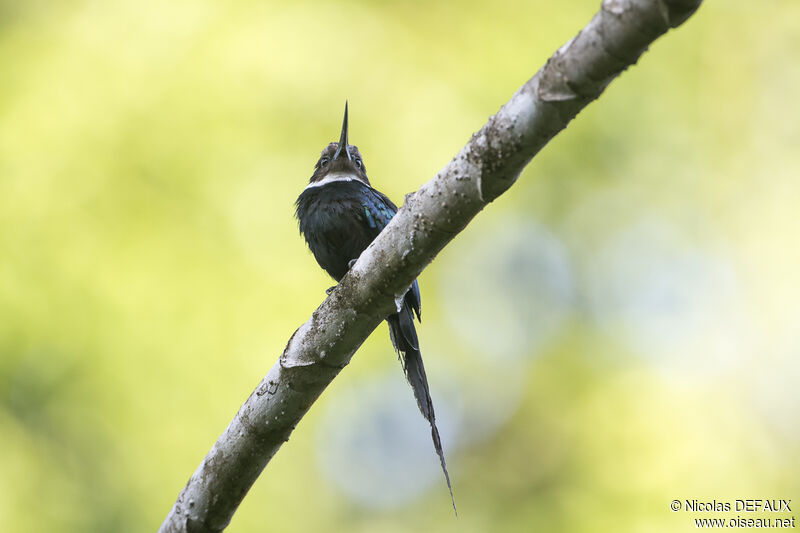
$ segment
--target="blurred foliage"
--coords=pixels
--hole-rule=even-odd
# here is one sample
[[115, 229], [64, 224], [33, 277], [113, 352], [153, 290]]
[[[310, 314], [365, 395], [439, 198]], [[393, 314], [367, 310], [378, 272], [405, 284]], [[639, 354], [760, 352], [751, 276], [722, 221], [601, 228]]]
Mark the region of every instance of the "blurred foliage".
[[[0, 0], [0, 440], [0, 532], [155, 530], [199, 461], [330, 285], [297, 234], [292, 207], [320, 150], [337, 135], [344, 98], [351, 103], [351, 137], [365, 155], [373, 183], [397, 201], [434, 175], [499, 106], [593, 15], [599, 2], [270, 2]], [[690, 528], [690, 515], [668, 511], [671, 499], [789, 498], [800, 489], [800, 392], [800, 217], [800, 129], [798, 122], [800, 4], [792, 0], [708, 2], [684, 27], [662, 39], [539, 155], [512, 190], [493, 204], [421, 276], [425, 321], [419, 330], [442, 423], [460, 516], [456, 522], [424, 428], [383, 328], [379, 328], [293, 434], [245, 500], [229, 531], [642, 531]]]

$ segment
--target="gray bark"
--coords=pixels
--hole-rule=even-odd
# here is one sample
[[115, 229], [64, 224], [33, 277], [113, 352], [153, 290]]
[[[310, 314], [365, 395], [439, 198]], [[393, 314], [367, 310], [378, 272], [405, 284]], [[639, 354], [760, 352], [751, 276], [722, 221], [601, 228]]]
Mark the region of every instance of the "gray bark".
[[224, 529], [252, 484], [319, 395], [347, 363], [366, 338], [393, 309], [396, 295], [401, 295], [439, 251], [488, 204], [508, 189], [534, 155], [591, 101], [598, 97], [610, 82], [637, 59], [656, 38], [685, 21], [698, 8], [702, 0], [606, 0], [588, 25], [551, 57], [542, 69], [521, 87], [499, 111], [435, 177], [405, 198], [405, 204], [378, 238], [366, 250], [338, 286], [291, 337], [283, 353], [242, 407], [184, 487], [161, 527], [162, 532], [216, 532]]

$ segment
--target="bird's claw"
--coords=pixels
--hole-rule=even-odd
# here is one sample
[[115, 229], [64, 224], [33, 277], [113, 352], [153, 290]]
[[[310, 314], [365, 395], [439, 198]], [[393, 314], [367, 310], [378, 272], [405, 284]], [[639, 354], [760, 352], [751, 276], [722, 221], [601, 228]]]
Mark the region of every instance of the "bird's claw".
[[[352, 266], [356, 263], [357, 259], [353, 259], [348, 262], [348, 270], [352, 268]], [[336, 287], [337, 286], [333, 286], [325, 290], [327, 295], [330, 295], [332, 292]]]

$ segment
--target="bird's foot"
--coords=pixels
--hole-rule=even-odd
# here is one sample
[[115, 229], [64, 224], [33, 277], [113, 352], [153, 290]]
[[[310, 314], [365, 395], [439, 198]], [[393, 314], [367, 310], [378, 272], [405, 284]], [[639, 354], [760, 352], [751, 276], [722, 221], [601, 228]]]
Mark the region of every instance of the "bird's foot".
[[[352, 268], [352, 266], [356, 263], [357, 259], [358, 258], [354, 259], [353, 259], [348, 262], [348, 270]], [[335, 288], [337, 287], [335, 286], [329, 288], [325, 291], [327, 295], [330, 295]]]

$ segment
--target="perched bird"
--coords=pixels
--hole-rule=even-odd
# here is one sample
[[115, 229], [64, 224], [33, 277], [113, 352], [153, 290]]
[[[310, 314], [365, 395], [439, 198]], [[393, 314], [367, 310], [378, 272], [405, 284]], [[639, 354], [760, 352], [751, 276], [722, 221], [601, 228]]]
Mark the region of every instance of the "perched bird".
[[[360, 152], [356, 146], [348, 144], [348, 109], [346, 103], [342, 128], [339, 141], [331, 143], [323, 150], [308, 184], [296, 201], [296, 214], [300, 231], [320, 266], [337, 281], [341, 280], [358, 257], [386, 226], [397, 211], [397, 207], [384, 194], [371, 187]], [[412, 388], [420, 411], [430, 424], [433, 443], [440, 460], [454, 508], [455, 503], [439, 434], [436, 424], [434, 410], [414, 324], [414, 314], [419, 321], [421, 300], [418, 282], [415, 280], [398, 306], [398, 311], [387, 317], [392, 342], [400, 358], [406, 377]]]

